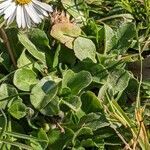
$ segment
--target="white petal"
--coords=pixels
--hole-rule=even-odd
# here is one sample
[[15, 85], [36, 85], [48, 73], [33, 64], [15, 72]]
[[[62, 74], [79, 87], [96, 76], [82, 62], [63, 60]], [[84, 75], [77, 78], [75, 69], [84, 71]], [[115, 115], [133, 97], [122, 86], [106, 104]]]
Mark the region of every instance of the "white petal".
[[32, 3], [30, 3], [23, 6], [25, 7], [25, 8], [29, 16], [30, 16], [34, 23], [40, 23], [41, 21], [40, 17], [39, 17], [34, 8], [32, 5]]
[[47, 17], [48, 17], [48, 13], [38, 5], [34, 4], [36, 5], [33, 5], [36, 10], [37, 10], [43, 15]]
[[22, 28], [24, 28], [26, 27], [25, 15], [24, 11], [24, 7], [21, 7], [21, 18], [22, 26], [21, 24]]
[[41, 7], [43, 9], [49, 12], [53, 12], [52, 6], [51, 6], [47, 4], [36, 0], [32, 0], [33, 2], [34, 3]]
[[16, 15], [16, 8], [14, 12], [10, 17], [9, 17], [7, 21], [7, 25], [11, 24], [14, 20]]
[[0, 15], [2, 15], [4, 13], [5, 9], [6, 8], [4, 8], [0, 10]]
[[8, 0], [0, 4], [0, 14], [1, 16], [4, 12], [9, 6], [10, 4], [11, 6], [11, 0]]
[[16, 6], [15, 2], [11, 2], [13, 3], [4, 11], [5, 16], [4, 17], [5, 20], [11, 16], [14, 12], [16, 8]]
[[31, 26], [31, 20], [27, 12], [26, 11], [25, 7], [23, 7], [24, 11], [24, 15], [26, 24], [29, 29]]
[[47, 17], [48, 17], [48, 13], [44, 10], [42, 10], [43, 15]]
[[21, 7], [23, 6], [19, 5], [17, 6], [16, 17], [16, 21], [18, 25], [19, 29], [20, 28], [22, 23], [21, 20], [21, 16], [22, 18], [21, 13]]
[[[41, 20], [45, 18], [44, 17], [40, 12], [37, 12], [38, 16], [42, 19]], [[41, 22], [42, 21], [40, 21], [40, 22]]]
[[[38, 16], [42, 19], [44, 19], [44, 17], [42, 11], [36, 7], [34, 7], [35, 10]], [[33, 6], [34, 6], [34, 5], [33, 4]]]
[[11, 4], [11, 0], [6, 0], [6, 1], [1, 3], [0, 5], [0, 9], [6, 8]]

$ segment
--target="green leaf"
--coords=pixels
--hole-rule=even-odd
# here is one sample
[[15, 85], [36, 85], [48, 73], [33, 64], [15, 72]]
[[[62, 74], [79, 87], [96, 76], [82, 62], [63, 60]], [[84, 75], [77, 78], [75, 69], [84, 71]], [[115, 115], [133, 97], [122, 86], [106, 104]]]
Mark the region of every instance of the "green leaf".
[[115, 33], [114, 32], [109, 26], [105, 24], [104, 27], [104, 43], [105, 49], [104, 50], [104, 54], [108, 54], [106, 53], [109, 52], [113, 47], [115, 43], [116, 45], [116, 40], [115, 42], [116, 39], [114, 37]]
[[109, 86], [113, 89], [114, 93], [115, 95], [115, 93], [124, 91], [128, 85], [130, 79], [130, 75], [126, 70], [122, 69], [115, 69], [114, 71], [109, 74], [107, 82]]
[[73, 147], [72, 150], [85, 150], [85, 148], [80, 146], [78, 147]]
[[61, 0], [62, 4], [66, 10], [66, 11], [70, 12], [68, 13], [70, 14], [75, 18], [76, 22], [81, 22], [85, 21], [85, 19], [82, 12], [81, 12], [79, 8], [80, 2], [73, 0]]
[[92, 140], [94, 139], [85, 139], [87, 140], [82, 140], [81, 142], [81, 146], [86, 147], [98, 147], [97, 144]]
[[42, 47], [45, 46], [49, 47], [49, 40], [45, 32], [44, 31], [37, 28], [33, 28], [29, 33], [29, 36], [31, 40], [34, 44], [40, 48], [44, 48]]
[[63, 75], [62, 86], [62, 90], [65, 89], [69, 89], [66, 91], [70, 92], [68, 91], [71, 90], [71, 93], [74, 95], [78, 94], [79, 92], [85, 88], [92, 82], [92, 78], [91, 74], [87, 71], [83, 71], [76, 73], [75, 74], [72, 70], [68, 70], [64, 72]]
[[[1, 130], [3, 130], [5, 126], [5, 122], [6, 122], [4, 116], [0, 116], [0, 122], [2, 123], [0, 124], [0, 132], [2, 132], [0, 133], [1, 134], [3, 131], [1, 131]], [[4, 131], [5, 131], [5, 130]]]
[[31, 103], [36, 109], [40, 110], [47, 106], [52, 99], [56, 96], [58, 88], [57, 89], [57, 84], [53, 81], [52, 81], [51, 77], [45, 77], [42, 79], [32, 88], [30, 97]]
[[95, 59], [96, 53], [96, 48], [94, 43], [89, 39], [81, 37], [78, 37], [74, 42], [74, 51], [77, 58], [82, 61], [83, 60], [89, 58], [94, 62], [96, 63], [96, 57]]
[[57, 129], [51, 130], [48, 134], [49, 141], [49, 145], [48, 149], [51, 150], [62, 150], [68, 146], [68, 143], [70, 143], [73, 137], [74, 133], [71, 129], [67, 128], [65, 128], [65, 132], [63, 133], [59, 132], [61, 131]]
[[100, 114], [102, 113], [90, 113], [88, 114], [83, 116], [80, 120], [79, 124], [81, 125], [87, 123], [92, 122], [96, 120], [99, 120], [100, 118]]
[[66, 71], [63, 73], [62, 87], [62, 88], [66, 88], [67, 86], [68, 81], [72, 79], [71, 78], [76, 74], [70, 69]]
[[70, 95], [71, 93], [71, 89], [67, 87], [63, 88], [62, 88], [60, 92], [59, 90], [59, 95], [64, 96]]
[[135, 39], [136, 35], [136, 29], [135, 24], [131, 22], [126, 22], [128, 23], [123, 23], [118, 29], [115, 35], [116, 37], [116, 44], [113, 48], [116, 52], [118, 55], [118, 52], [122, 54], [123, 53], [125, 53], [131, 45], [131, 43], [134, 37]]
[[104, 114], [100, 113], [91, 113], [87, 115], [86, 115], [81, 118], [79, 123], [82, 127], [83, 124], [84, 126], [89, 128], [93, 131], [97, 131], [95, 130], [102, 128], [109, 126], [110, 126], [110, 124], [107, 120]]
[[32, 139], [29, 141], [31, 146], [33, 147], [31, 148], [38, 150], [42, 150], [40, 149], [45, 150], [47, 148], [48, 144], [48, 138], [46, 133], [41, 127], [38, 131], [34, 132], [31, 133], [34, 134], [34, 138], [36, 135], [37, 139], [38, 139], [40, 140], [36, 140]]
[[88, 4], [97, 5], [101, 5], [103, 1], [104, 0], [86, 0], [84, 1]]
[[60, 132], [59, 130], [55, 129], [54, 130], [50, 130], [49, 134], [48, 132], [49, 144], [51, 145], [56, 142], [59, 138], [61, 133]]
[[7, 145], [15, 146], [16, 147], [26, 150], [33, 150], [32, 147], [29, 146], [21, 143], [15, 142], [14, 141], [12, 142], [11, 140], [5, 139], [1, 139], [1, 142]]
[[59, 58], [59, 62], [64, 63], [62, 64], [67, 64], [71, 66], [73, 66], [76, 62], [76, 57], [73, 50], [71, 50], [66, 47], [62, 46], [61, 50], [60, 51]]
[[27, 108], [25, 104], [23, 102], [22, 104], [22, 99], [21, 98], [15, 99], [17, 98], [13, 99], [13, 101], [11, 105], [8, 110], [8, 111], [14, 118], [18, 119], [23, 118], [26, 114], [26, 108]]
[[73, 95], [74, 94], [78, 94], [78, 93], [89, 85], [90, 85], [91, 81], [92, 83], [92, 78], [91, 74], [87, 71], [82, 71], [78, 73], [77, 73], [73, 76], [71, 77], [73, 78], [69, 78], [71, 79], [67, 82], [67, 86], [71, 89]]
[[9, 57], [8, 53], [7, 52], [4, 52], [0, 53], [0, 64], [1, 64], [8, 70], [6, 71], [10, 71], [11, 67], [11, 65], [12, 65], [10, 60]]
[[104, 84], [106, 81], [108, 76], [108, 72], [105, 67], [101, 64], [100, 63], [98, 64], [93, 63], [89, 58], [88, 60], [82, 61], [77, 64], [75, 68], [75, 71], [80, 71], [85, 70], [89, 72], [90, 72], [90, 73], [92, 76], [92, 81], [96, 83]]
[[103, 99], [104, 101], [108, 98], [106, 98], [106, 93], [109, 93], [111, 96], [115, 96], [116, 101], [117, 100], [119, 99], [123, 92], [127, 87], [129, 83], [129, 81], [131, 77], [129, 73], [130, 72], [125, 71], [127, 70], [121, 69], [116, 69], [110, 73], [108, 77], [107, 82], [105, 82], [105, 83], [101, 88], [98, 95], [99, 99]]
[[17, 61], [17, 67], [20, 68], [24, 66], [29, 67], [31, 68], [32, 66], [33, 61], [29, 55], [28, 55], [26, 50], [23, 50], [20, 56]]
[[68, 107], [75, 111], [78, 111], [79, 110], [81, 106], [81, 102], [80, 97], [76, 96], [69, 96], [67, 97], [62, 99], [61, 102], [61, 103], [66, 105]]
[[26, 34], [20, 33], [19, 32], [18, 37], [19, 40], [22, 44], [28, 51], [31, 55], [44, 64], [46, 63], [46, 61], [45, 54], [37, 49], [35, 45], [30, 41]]
[[38, 82], [36, 73], [32, 70], [28, 68], [21, 68], [17, 70], [14, 75], [13, 82], [15, 86], [19, 89], [23, 91], [30, 91], [33, 85], [37, 83]]
[[82, 94], [81, 98], [82, 104], [82, 108], [81, 106], [82, 109], [85, 113], [96, 112], [102, 111], [103, 108], [102, 103], [96, 96], [93, 92], [89, 91], [85, 92], [87, 93]]
[[59, 101], [60, 102], [58, 97], [57, 96], [55, 97], [47, 104], [48, 105], [39, 111], [44, 115], [52, 116], [53, 115], [58, 115], [60, 111], [59, 105]]
[[[0, 109], [5, 109], [6, 106], [8, 102], [11, 98], [9, 98], [9, 97], [17, 94], [17, 90], [11, 85], [7, 84], [3, 83], [5, 84], [1, 84], [0, 87]], [[6, 98], [6, 100], [2, 100], [5, 99]]]
[[81, 127], [80, 129], [75, 132], [72, 140], [73, 145], [75, 145], [75, 144], [77, 140], [76, 141], [77, 137], [79, 137], [81, 135], [93, 135], [93, 133], [91, 129], [92, 128], [86, 127]]
[[40, 142], [41, 147], [44, 149], [46, 149], [48, 145], [48, 141], [49, 140], [47, 135], [45, 131], [41, 128], [38, 133], [38, 138], [43, 140], [47, 141], [47, 142]]
[[59, 62], [59, 54], [61, 49], [61, 45], [59, 44], [55, 52], [55, 53], [53, 61], [53, 68], [57, 67], [57, 66]]

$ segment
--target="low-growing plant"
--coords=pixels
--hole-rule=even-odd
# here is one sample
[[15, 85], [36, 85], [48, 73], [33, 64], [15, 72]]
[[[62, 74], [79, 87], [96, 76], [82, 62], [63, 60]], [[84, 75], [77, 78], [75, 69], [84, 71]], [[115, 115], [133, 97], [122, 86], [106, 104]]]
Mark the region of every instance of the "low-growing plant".
[[113, 0], [47, 0], [53, 7], [53, 12], [43, 22], [38, 25], [33, 25], [29, 28], [24, 29], [16, 27], [15, 22], [8, 26], [6, 25], [5, 20], [1, 16], [0, 41], [0, 150], [31, 150], [89, 150], [136, 150], [140, 149], [145, 150], [150, 150], [150, 128], [149, 112], [150, 104], [150, 76], [149, 63], [150, 37], [150, 4], [149, 0]]

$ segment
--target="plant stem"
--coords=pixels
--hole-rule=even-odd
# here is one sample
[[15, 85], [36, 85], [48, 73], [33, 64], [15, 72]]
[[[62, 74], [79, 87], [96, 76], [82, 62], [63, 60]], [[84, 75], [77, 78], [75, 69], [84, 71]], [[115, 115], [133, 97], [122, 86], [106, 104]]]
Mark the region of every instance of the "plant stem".
[[[133, 19], [133, 17], [129, 14], [121, 14], [117, 15], [114, 15], [110, 16], [97, 20], [97, 22], [101, 22], [112, 19], [121, 18], [126, 18]], [[130, 15], [130, 16], [129, 17], [129, 15]]]
[[130, 146], [126, 141], [124, 138], [119, 132], [116, 128], [112, 127], [118, 136], [122, 141], [125, 145], [126, 149], [132, 150]]
[[138, 31], [136, 31], [136, 38], [138, 46], [139, 57], [140, 65], [140, 76], [138, 90], [136, 101], [136, 108], [139, 109], [141, 105], [141, 103], [140, 100], [141, 102], [140, 98], [141, 100], [140, 95], [141, 87], [143, 79], [143, 68], [142, 55], [142, 50], [141, 45], [139, 41]]
[[11, 48], [7, 35], [4, 29], [2, 28], [0, 28], [0, 33], [4, 43], [8, 51], [10, 58], [15, 69], [17, 69], [17, 65], [16, 62], [13, 51]]
[[5, 122], [3, 127], [0, 133], [0, 139], [2, 139], [7, 126], [7, 118], [3, 110], [1, 108], [0, 111], [2, 114], [4, 118], [4, 122]]
[[[0, 133], [0, 142], [2, 138], [3, 139], [6, 137], [2, 137], [6, 134], [5, 133], [7, 126], [8, 122], [7, 124], [7, 117], [3, 110], [1, 108], [0, 111], [2, 114], [4, 118], [4, 125]], [[5, 144], [3, 143], [2, 143], [0, 148], [3, 149], [3, 148]]]

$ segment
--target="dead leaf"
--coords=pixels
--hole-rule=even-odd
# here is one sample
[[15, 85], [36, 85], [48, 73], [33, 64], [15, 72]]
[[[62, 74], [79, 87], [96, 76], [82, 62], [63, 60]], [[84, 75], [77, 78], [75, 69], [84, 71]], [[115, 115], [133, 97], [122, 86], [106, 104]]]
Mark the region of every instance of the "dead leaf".
[[52, 37], [53, 37], [58, 40], [62, 43], [67, 47], [71, 49], [73, 49], [73, 43], [74, 39], [80, 35], [81, 34], [81, 30], [80, 27], [79, 27], [76, 25], [72, 23], [59, 23], [52, 26], [52, 28], [51, 33], [50, 33]]

